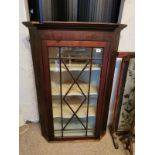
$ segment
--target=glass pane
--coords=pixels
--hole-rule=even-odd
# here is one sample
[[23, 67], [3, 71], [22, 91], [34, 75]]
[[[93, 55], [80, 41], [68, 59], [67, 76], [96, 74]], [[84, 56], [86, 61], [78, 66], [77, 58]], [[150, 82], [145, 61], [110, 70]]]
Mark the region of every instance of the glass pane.
[[101, 48], [93, 48], [93, 59], [102, 59], [103, 51], [103, 49]]
[[94, 65], [96, 65], [100, 64], [101, 65], [102, 64], [102, 60], [101, 60], [103, 56], [103, 49], [101, 48], [93, 48], [93, 54], [92, 58], [93, 56], [93, 61], [92, 61]]
[[[59, 57], [59, 48], [54, 47], [50, 47], [49, 50], [49, 64], [50, 70], [51, 86], [52, 103], [53, 120], [54, 121], [53, 125], [54, 123], [54, 130], [61, 130], [62, 126], [61, 128], [61, 103], [60, 82], [60, 60], [58, 59]], [[62, 136], [57, 134], [56, 136]]]
[[59, 48], [55, 47], [49, 47], [49, 61], [51, 81], [52, 108], [53, 113], [54, 127], [54, 136], [56, 137], [91, 136], [95, 136], [96, 112], [100, 79], [100, 75], [101, 67], [103, 61], [102, 57], [103, 57], [103, 48], [89, 48], [67, 47], [63, 47]]
[[59, 58], [59, 48], [57, 47], [49, 47], [49, 58]]
[[61, 50], [61, 57], [64, 58], [77, 58], [75, 60], [73, 59], [75, 62], [79, 60], [79, 58], [82, 58], [85, 62], [85, 59], [90, 58], [91, 58], [91, 48], [85, 48], [71, 47], [62, 47]]
[[[95, 131], [96, 115], [97, 109], [97, 105], [99, 89], [100, 80], [101, 66], [103, 62], [103, 49], [101, 48], [93, 48], [92, 63], [93, 64], [92, 66], [90, 82], [90, 91], [89, 95], [90, 93], [89, 107], [88, 128], [91, 129], [92, 129], [94, 135]], [[93, 65], [97, 65], [98, 66], [97, 70]]]

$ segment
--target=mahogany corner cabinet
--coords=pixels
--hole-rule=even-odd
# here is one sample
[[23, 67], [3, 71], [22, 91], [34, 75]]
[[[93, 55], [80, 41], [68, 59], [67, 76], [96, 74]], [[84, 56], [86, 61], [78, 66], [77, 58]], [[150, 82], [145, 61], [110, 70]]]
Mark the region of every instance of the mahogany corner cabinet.
[[109, 104], [111, 93], [115, 63], [119, 40], [120, 32], [126, 25], [121, 24], [103, 23], [73, 22], [47, 22], [41, 23], [23, 22], [24, 25], [28, 27], [30, 35], [30, 39], [33, 62], [37, 92], [39, 115], [42, 134], [48, 141], [67, 140], [94, 139], [99, 139], [106, 132]]

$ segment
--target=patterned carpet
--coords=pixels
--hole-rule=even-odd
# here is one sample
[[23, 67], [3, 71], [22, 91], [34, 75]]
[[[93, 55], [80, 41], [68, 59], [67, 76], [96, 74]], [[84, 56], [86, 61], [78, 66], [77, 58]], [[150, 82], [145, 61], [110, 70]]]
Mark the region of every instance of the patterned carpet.
[[[108, 130], [106, 134], [101, 140], [97, 141], [75, 141], [57, 142], [53, 142], [49, 143], [41, 136], [39, 124], [37, 123], [31, 123], [33, 124], [29, 124], [29, 128], [25, 133], [21, 134], [20, 133], [19, 143], [20, 147], [19, 152], [20, 155], [129, 155], [129, 152], [123, 149], [123, 148], [122, 144], [118, 150], [114, 149], [111, 138]], [[21, 132], [27, 128], [28, 127], [24, 127], [20, 128], [20, 130]]]

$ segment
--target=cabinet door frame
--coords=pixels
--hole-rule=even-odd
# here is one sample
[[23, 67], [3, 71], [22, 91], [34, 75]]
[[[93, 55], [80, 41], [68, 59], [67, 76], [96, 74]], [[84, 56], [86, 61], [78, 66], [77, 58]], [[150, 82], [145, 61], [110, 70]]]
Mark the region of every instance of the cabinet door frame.
[[[111, 47], [111, 43], [110, 42], [96, 41], [62, 41], [46, 40], [42, 40], [42, 61], [44, 73], [43, 78], [44, 76], [44, 82], [43, 80], [44, 86], [44, 92], [45, 102], [46, 100], [45, 106], [47, 106], [48, 111], [46, 111], [47, 113], [47, 123], [48, 121], [47, 129], [49, 140], [58, 140], [85, 139], [99, 139], [101, 135], [103, 124], [102, 122], [107, 122], [107, 118], [103, 117], [104, 116], [104, 112], [108, 107], [108, 105], [104, 104], [105, 96], [106, 93], [105, 93], [107, 85], [106, 83], [107, 81], [107, 73], [109, 69], [109, 61], [111, 54], [111, 50], [110, 52]], [[97, 103], [96, 122], [95, 131], [95, 135], [91, 137], [59, 137], [61, 138], [54, 137], [53, 117], [52, 108], [52, 101], [50, 80], [50, 73], [48, 57], [48, 48], [51, 47], [78, 47], [97, 48], [103, 48], [104, 50], [104, 52], [102, 62], [103, 67], [101, 67], [100, 79], [99, 86], [98, 99]]]

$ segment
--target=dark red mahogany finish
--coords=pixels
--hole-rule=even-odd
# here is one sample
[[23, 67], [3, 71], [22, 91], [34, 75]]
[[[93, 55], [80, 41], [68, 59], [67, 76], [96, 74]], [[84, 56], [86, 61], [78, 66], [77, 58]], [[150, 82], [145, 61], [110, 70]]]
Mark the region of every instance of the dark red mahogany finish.
[[[23, 22], [23, 24], [29, 28], [31, 48], [35, 75], [35, 79], [37, 91], [39, 114], [40, 121], [42, 134], [48, 141], [59, 140], [67, 140], [90, 139], [98, 139], [105, 133], [107, 125], [107, 120], [109, 108], [109, 104], [111, 93], [115, 63], [117, 52], [119, 40], [120, 32], [126, 25], [121, 24], [103, 23], [79, 22], [46, 22], [39, 24], [40, 23]], [[78, 46], [79, 47], [104, 47], [104, 59], [103, 66], [101, 70], [99, 96], [97, 107], [96, 122], [95, 135], [91, 137], [71, 137], [55, 138], [54, 136], [52, 112], [52, 107], [50, 91], [50, 84], [49, 69], [47, 55], [47, 48], [50, 46], [56, 46], [60, 47], [65, 45], [72, 47]]]

